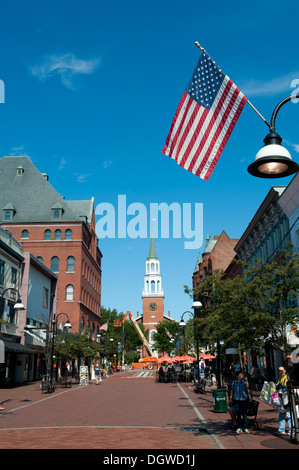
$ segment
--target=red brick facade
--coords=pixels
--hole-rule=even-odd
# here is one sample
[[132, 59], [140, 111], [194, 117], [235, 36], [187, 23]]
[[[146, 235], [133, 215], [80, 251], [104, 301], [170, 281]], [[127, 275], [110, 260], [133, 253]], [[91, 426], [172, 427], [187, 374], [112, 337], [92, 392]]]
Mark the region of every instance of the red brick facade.
[[[37, 258], [41, 257], [45, 265], [58, 275], [57, 314], [63, 312], [69, 316], [72, 326], [72, 332], [86, 331], [87, 327], [92, 332], [95, 340], [97, 330], [100, 326], [101, 284], [101, 255], [96, 253], [94, 241], [95, 234], [83, 224], [69, 224], [58, 225], [56, 221], [55, 224], [33, 225], [25, 225], [21, 227], [10, 224], [4, 227], [12, 232], [15, 238], [22, 244], [24, 251], [30, 252]], [[52, 257], [57, 257], [59, 260], [58, 271], [52, 266]], [[45, 240], [45, 230], [51, 230], [51, 240]], [[61, 230], [61, 240], [54, 240], [56, 230]], [[28, 230], [28, 239], [21, 238], [23, 229]], [[65, 230], [71, 230], [71, 239], [65, 239]], [[69, 257], [74, 257], [74, 265], [67, 267]], [[73, 286], [73, 295], [71, 288], [67, 291], [67, 286]], [[62, 316], [61, 320], [65, 321]]]
[[207, 242], [206, 247], [201, 257], [202, 259], [199, 261], [193, 274], [193, 288], [196, 288], [199, 284], [205, 280], [206, 275], [216, 270], [221, 270], [225, 271], [228, 267], [234, 258], [236, 254], [234, 249], [239, 239], [232, 239], [228, 237], [224, 230], [220, 236], [214, 236], [214, 240], [207, 238]]

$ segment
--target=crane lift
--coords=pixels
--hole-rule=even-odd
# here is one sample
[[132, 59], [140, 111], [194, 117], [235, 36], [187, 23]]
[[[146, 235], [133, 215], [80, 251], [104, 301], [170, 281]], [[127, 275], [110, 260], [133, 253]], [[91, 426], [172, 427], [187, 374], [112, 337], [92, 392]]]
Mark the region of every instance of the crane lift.
[[146, 358], [142, 359], [141, 358], [139, 363], [132, 363], [133, 368], [134, 367], [147, 367], [151, 368], [152, 367], [152, 363], [157, 361], [157, 360], [149, 344], [141, 330], [135, 319], [132, 314], [128, 311], [124, 317], [122, 321], [123, 326], [128, 316], [133, 324], [138, 335], [143, 344], [147, 350], [150, 356]]

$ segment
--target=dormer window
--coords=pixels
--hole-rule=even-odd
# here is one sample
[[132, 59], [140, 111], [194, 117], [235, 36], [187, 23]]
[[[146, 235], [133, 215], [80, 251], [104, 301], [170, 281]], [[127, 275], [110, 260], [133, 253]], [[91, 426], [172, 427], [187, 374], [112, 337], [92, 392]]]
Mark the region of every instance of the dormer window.
[[16, 212], [16, 211], [14, 207], [11, 203], [9, 203], [2, 209], [3, 213], [2, 218], [3, 221], [12, 220]]
[[17, 169], [17, 176], [23, 176], [21, 175], [25, 172], [24, 171], [23, 167], [19, 166]]
[[56, 219], [61, 219], [62, 217], [63, 212], [63, 208], [61, 204], [60, 203], [56, 203], [51, 209], [52, 213], [52, 218], [58, 220]]

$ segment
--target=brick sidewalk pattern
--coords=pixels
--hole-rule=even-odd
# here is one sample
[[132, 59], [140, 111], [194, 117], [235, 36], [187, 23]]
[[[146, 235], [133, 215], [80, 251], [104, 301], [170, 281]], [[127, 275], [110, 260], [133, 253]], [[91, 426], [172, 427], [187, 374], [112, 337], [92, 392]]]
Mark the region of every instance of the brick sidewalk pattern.
[[[214, 413], [212, 389], [207, 388], [207, 393], [203, 395], [195, 394], [191, 383], [157, 383], [153, 372], [143, 375], [134, 371], [117, 373], [97, 385], [91, 380], [88, 386], [74, 384], [71, 389], [57, 388], [53, 394], [42, 394], [38, 382], [10, 389], [0, 389], [0, 404], [6, 408], [0, 414], [0, 449], [210, 449], [298, 449], [299, 447], [291, 442], [287, 436], [277, 438], [274, 434], [278, 427], [278, 416], [274, 411], [273, 407], [260, 401], [258, 415], [259, 430], [250, 428], [250, 434], [237, 434], [232, 426], [229, 412]], [[258, 398], [259, 392], [254, 392], [254, 398]]]

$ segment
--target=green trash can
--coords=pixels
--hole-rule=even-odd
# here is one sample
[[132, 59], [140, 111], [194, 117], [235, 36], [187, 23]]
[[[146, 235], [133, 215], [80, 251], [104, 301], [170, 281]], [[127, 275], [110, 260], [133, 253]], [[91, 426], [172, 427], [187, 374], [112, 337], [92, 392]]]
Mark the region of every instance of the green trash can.
[[227, 399], [226, 390], [224, 389], [215, 389], [217, 390], [213, 390], [213, 400], [214, 412], [218, 412], [219, 413], [223, 412], [227, 412], [228, 408], [227, 407]]

